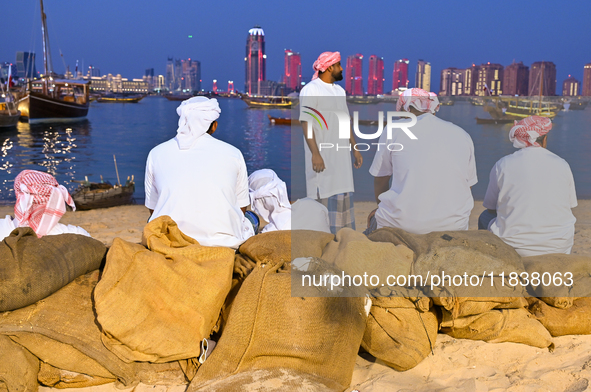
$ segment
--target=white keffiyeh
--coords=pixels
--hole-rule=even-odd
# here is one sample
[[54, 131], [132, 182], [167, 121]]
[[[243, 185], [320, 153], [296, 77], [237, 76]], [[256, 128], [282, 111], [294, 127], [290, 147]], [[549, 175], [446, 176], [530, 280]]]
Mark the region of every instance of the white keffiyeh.
[[189, 149], [197, 139], [207, 132], [212, 122], [219, 118], [221, 110], [216, 99], [209, 99], [205, 97], [194, 97], [187, 100], [183, 101], [177, 109], [177, 113], [179, 116], [178, 126], [176, 139], [181, 150]]
[[262, 232], [266, 232], [280, 230], [291, 230], [291, 206], [288, 196], [285, 182], [279, 179], [275, 172], [270, 169], [261, 169], [251, 174], [248, 179], [251, 204], [251, 209], [259, 215], [263, 219], [270, 223], [263, 228]]

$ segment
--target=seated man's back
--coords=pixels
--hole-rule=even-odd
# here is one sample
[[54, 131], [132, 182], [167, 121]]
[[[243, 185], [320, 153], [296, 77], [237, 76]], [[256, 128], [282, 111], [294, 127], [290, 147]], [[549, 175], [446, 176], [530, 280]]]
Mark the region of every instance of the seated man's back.
[[168, 215], [177, 223], [181, 231], [205, 246], [224, 246], [236, 248], [254, 233], [252, 225], [245, 218], [240, 208], [250, 204], [247, 171], [243, 156], [238, 149], [213, 137], [209, 133], [204, 133], [190, 143], [190, 148], [180, 149], [177, 137], [155, 147], [148, 156], [146, 171], [146, 206], [154, 211], [149, 221], [163, 215]]
[[391, 176], [391, 185], [388, 190], [379, 195], [379, 206], [376, 213], [377, 228], [386, 227], [396, 227], [413, 233], [422, 234], [434, 231], [451, 230], [467, 230], [470, 213], [474, 205], [470, 187], [477, 183], [473, 144], [469, 135], [461, 128], [449, 122], [439, 119], [429, 111], [417, 117], [417, 124], [410, 129], [418, 140], [412, 140], [400, 129], [394, 130], [392, 139], [388, 140], [384, 131], [379, 142], [387, 144], [400, 143], [403, 147], [401, 151], [390, 151], [382, 145], [380, 151], [376, 153], [370, 172], [375, 177]]
[[[575, 218], [571, 211], [577, 204], [574, 180], [568, 162], [536, 143], [500, 159], [491, 170], [489, 184], [483, 205], [490, 210], [496, 210], [497, 217], [490, 222], [488, 229], [516, 249], [521, 256], [529, 256], [552, 253], [569, 253], [573, 245]], [[540, 122], [551, 124], [549, 119], [539, 119]], [[544, 147], [546, 140], [543, 135]]]

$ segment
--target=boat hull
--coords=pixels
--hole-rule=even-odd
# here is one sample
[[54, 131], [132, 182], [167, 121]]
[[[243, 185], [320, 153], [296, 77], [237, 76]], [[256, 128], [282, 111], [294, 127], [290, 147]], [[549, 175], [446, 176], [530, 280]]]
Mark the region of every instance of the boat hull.
[[54, 122], [73, 121], [78, 121], [87, 117], [89, 106], [88, 104], [80, 104], [73, 102], [68, 102], [52, 98], [40, 93], [29, 92], [25, 97], [18, 101], [18, 108], [21, 112], [21, 115], [29, 118], [30, 123]]
[[134, 184], [130, 184], [130, 185], [107, 189], [92, 190], [88, 187], [84, 187], [80, 188], [73, 193], [72, 197], [78, 210], [87, 210], [99, 208], [104, 208], [132, 204], [132, 200], [135, 189]]
[[17, 113], [11, 112], [14, 114], [10, 114], [6, 111], [0, 110], [0, 128], [4, 128], [15, 127], [17, 124], [19, 120], [21, 115], [20, 111], [17, 111]]

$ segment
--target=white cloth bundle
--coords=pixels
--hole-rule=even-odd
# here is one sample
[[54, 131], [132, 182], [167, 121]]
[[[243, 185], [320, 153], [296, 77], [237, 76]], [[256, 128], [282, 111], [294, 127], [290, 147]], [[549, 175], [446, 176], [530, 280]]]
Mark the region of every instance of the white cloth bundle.
[[311, 198], [304, 198], [296, 201], [292, 206], [293, 217], [292, 224], [292, 230], [309, 230], [320, 231], [328, 233], [331, 233], [330, 226], [328, 209], [322, 204]]
[[266, 232], [280, 230], [291, 230], [291, 206], [288, 196], [285, 182], [279, 179], [275, 172], [270, 169], [262, 169], [254, 172], [248, 177], [251, 209], [263, 219], [269, 223], [263, 228], [262, 232]]

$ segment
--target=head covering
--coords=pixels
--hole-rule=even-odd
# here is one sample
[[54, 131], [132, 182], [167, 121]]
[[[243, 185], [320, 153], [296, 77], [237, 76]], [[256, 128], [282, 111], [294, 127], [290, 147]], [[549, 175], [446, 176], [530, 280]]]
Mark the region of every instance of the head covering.
[[417, 110], [425, 113], [429, 112], [433, 114], [439, 109], [439, 102], [436, 94], [419, 88], [412, 88], [404, 91], [399, 97], [397, 103], [396, 110], [400, 111], [403, 107], [405, 111], [409, 111], [409, 106], [413, 106]]
[[312, 80], [318, 78], [319, 71], [324, 72], [329, 66], [333, 65], [341, 60], [340, 52], [323, 52], [313, 64], [313, 69], [316, 71], [313, 76]]
[[178, 126], [176, 139], [181, 150], [189, 149], [194, 142], [197, 139], [207, 132], [211, 123], [219, 118], [221, 111], [218, 103], [216, 99], [209, 99], [205, 97], [194, 97], [187, 100], [183, 101], [177, 109], [177, 113], [179, 116]]
[[307, 230], [320, 231], [328, 233], [331, 233], [328, 209], [321, 203], [311, 198], [298, 199], [292, 206], [292, 230]]
[[263, 228], [262, 232], [281, 230], [291, 230], [291, 205], [288, 198], [286, 184], [280, 180], [274, 171], [270, 169], [262, 169], [254, 172], [248, 177], [249, 185], [249, 191], [251, 203], [251, 209], [269, 223]]
[[14, 208], [15, 216], [19, 223], [19, 227], [31, 227], [35, 232], [39, 238], [47, 234], [59, 221], [66, 211], [65, 204], [70, 205], [75, 211], [75, 204], [67, 190], [63, 185], [59, 185], [56, 179], [52, 175], [34, 170], [23, 170], [16, 178], [14, 182], [14, 190], [16, 195], [17, 201]]
[[509, 133], [509, 138], [515, 148], [522, 148], [532, 146], [541, 147], [535, 140], [539, 137], [547, 134], [552, 129], [552, 121], [548, 118], [537, 116], [531, 116], [515, 122]]

